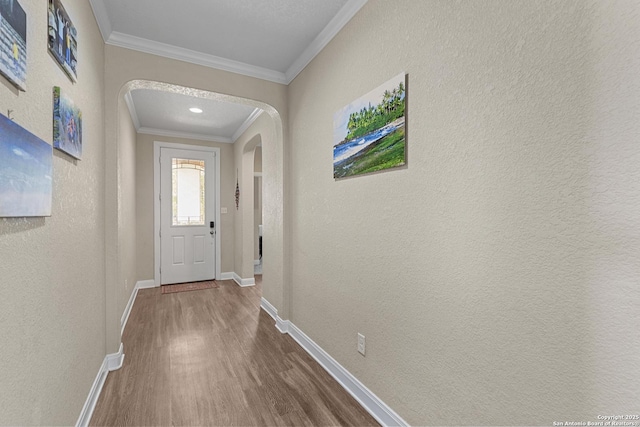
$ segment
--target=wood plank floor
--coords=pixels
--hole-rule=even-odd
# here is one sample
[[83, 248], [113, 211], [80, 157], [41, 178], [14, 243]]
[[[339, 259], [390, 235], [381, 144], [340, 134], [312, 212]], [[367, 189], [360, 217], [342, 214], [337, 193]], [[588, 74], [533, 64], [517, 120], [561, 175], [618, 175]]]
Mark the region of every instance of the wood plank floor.
[[118, 426], [209, 425], [242, 426], [285, 425], [295, 426], [378, 425], [372, 417], [290, 337], [279, 333], [274, 326], [274, 320], [259, 308], [261, 293], [260, 277], [256, 276], [257, 286], [243, 289], [231, 281], [219, 281], [220, 288], [161, 295], [159, 288], [140, 290], [126, 327], [123, 338], [125, 357], [123, 366], [120, 370], [109, 373], [91, 421], [94, 426]]

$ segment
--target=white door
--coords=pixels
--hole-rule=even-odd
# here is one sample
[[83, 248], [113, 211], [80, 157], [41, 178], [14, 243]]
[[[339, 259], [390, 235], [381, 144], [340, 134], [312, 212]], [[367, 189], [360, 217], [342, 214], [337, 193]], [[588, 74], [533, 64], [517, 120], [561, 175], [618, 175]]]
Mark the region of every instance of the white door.
[[168, 148], [161, 148], [160, 161], [160, 252], [161, 266], [160, 270], [161, 284], [181, 283], [215, 279], [215, 241], [216, 237], [215, 210], [215, 171], [214, 152]]

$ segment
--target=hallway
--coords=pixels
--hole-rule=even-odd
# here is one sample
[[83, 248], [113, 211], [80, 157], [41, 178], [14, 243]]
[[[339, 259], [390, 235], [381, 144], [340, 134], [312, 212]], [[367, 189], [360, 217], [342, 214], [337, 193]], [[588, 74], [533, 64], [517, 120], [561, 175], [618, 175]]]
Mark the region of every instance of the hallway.
[[261, 285], [260, 276], [256, 276], [256, 287], [241, 288], [231, 281], [219, 281], [220, 288], [162, 295], [159, 288], [140, 290], [130, 316], [123, 338], [125, 356], [123, 368], [108, 375], [90, 425], [316, 425], [378, 425], [291, 337], [278, 333], [272, 318], [260, 309]]

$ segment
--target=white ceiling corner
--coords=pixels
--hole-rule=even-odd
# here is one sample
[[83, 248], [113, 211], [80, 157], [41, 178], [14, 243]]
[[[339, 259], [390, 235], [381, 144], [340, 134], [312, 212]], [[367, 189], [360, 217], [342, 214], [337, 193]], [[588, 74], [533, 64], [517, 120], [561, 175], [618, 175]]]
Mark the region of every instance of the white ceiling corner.
[[264, 110], [259, 108], [255, 108], [251, 114], [243, 123], [234, 134], [231, 139], [235, 143], [236, 140], [251, 126]]
[[103, 0], [89, 0], [91, 6], [104, 42], [107, 43], [107, 41], [112, 32], [112, 28], [105, 5]]
[[230, 144], [234, 142], [231, 138], [221, 136], [187, 132], [175, 131], [163, 129], [145, 127], [141, 127], [137, 133], [154, 135], [177, 138], [181, 138], [199, 140], [216, 142], [223, 143], [228, 143]]
[[[251, 0], [191, 0], [188, 8], [169, 0], [89, 0], [102, 36], [106, 44], [287, 85], [322, 51], [367, 2], [367, 0], [262, 0], [258, 4]], [[219, 102], [164, 92], [134, 90], [125, 94], [125, 101], [137, 133], [228, 143], [233, 143], [250, 127], [264, 110], [239, 104]], [[204, 110], [204, 114], [194, 116], [187, 108], [197, 106]], [[188, 29], [180, 32], [165, 30], [171, 27]], [[191, 26], [185, 26], [185, 22], [194, 22]]]
[[257, 78], [278, 83], [287, 84], [285, 74], [277, 71], [255, 66], [208, 54], [174, 46], [159, 42], [141, 38], [130, 35], [112, 31], [105, 43], [107, 44], [186, 62]]
[[322, 31], [318, 35], [296, 60], [292, 64], [287, 70], [285, 74], [286, 85], [288, 85], [324, 48], [356, 14], [369, 0], [349, 0]]
[[[207, 53], [132, 35], [112, 30], [114, 26], [110, 19], [104, 0], [89, 0], [105, 43], [111, 45], [139, 51], [217, 69], [288, 85], [338, 33], [368, 1], [366, 0], [348, 0], [333, 17], [292, 62], [283, 68], [284, 72], [277, 70], [258, 66]], [[153, 12], [149, 11], [149, 19], [153, 19]], [[322, 7], [322, 2], [318, 2], [316, 7]], [[242, 14], [242, 9], [237, 11]]]

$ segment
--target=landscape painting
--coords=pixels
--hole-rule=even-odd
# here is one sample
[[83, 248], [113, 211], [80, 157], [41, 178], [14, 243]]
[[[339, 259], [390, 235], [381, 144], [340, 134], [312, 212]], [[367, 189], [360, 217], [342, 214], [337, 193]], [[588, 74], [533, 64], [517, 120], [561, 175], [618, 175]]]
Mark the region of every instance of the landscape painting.
[[26, 91], [27, 61], [27, 20], [26, 13], [20, 5], [17, 0], [0, 0], [0, 73], [6, 77], [12, 84], [22, 91]]
[[81, 159], [82, 153], [82, 114], [79, 108], [74, 105], [73, 101], [62, 93], [60, 87], [55, 86], [53, 90], [53, 139], [54, 147], [68, 154], [77, 159]]
[[4, 116], [0, 114], [0, 217], [39, 217], [51, 215], [52, 199], [52, 147], [47, 143]]
[[405, 74], [403, 73], [352, 102], [334, 114], [334, 134], [333, 161], [334, 179], [380, 171], [404, 165], [406, 156], [405, 123]]
[[74, 26], [60, 0], [48, 0], [48, 49], [52, 55], [71, 79], [73, 82], [77, 82], [77, 74], [76, 70], [77, 64], [77, 32]]

